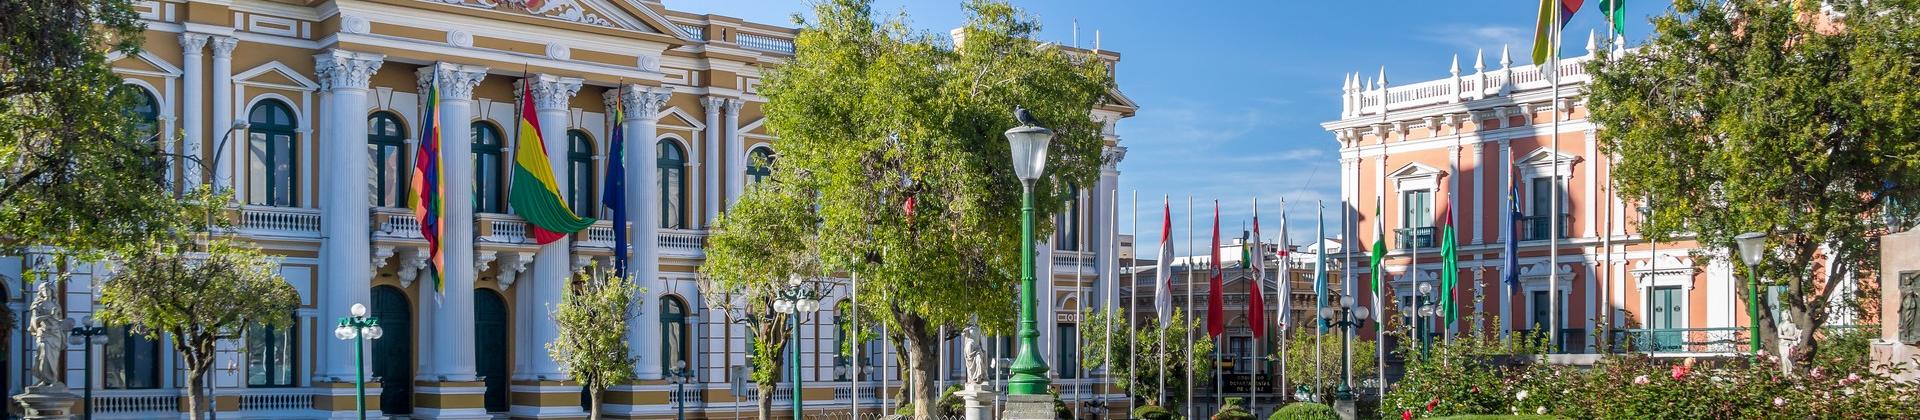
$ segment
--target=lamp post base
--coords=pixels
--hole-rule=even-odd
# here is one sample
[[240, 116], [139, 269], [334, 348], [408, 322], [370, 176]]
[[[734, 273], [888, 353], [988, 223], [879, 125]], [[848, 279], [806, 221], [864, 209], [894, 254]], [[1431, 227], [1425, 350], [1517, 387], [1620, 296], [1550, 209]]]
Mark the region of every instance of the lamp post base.
[[1351, 399], [1339, 399], [1334, 402], [1333, 406], [1338, 417], [1342, 420], [1354, 420], [1358, 418], [1355, 400]]
[[1053, 397], [1047, 394], [1031, 395], [1020, 395], [1016, 394], [1006, 396], [1006, 404], [1001, 418], [1005, 420], [1056, 420]]

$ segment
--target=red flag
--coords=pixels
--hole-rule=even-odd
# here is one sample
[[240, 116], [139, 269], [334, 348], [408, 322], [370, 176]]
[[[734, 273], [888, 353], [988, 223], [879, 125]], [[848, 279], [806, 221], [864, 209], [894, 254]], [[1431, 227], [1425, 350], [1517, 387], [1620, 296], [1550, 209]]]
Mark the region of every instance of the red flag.
[[1243, 245], [1243, 247], [1252, 247], [1251, 251], [1243, 253], [1252, 259], [1245, 264], [1253, 269], [1249, 298], [1249, 307], [1247, 315], [1252, 334], [1256, 339], [1264, 336], [1266, 320], [1266, 308], [1264, 296], [1264, 252], [1260, 249], [1260, 233], [1258, 217], [1258, 207], [1256, 198], [1253, 222], [1253, 240]]
[[1211, 271], [1209, 289], [1207, 323], [1209, 335], [1217, 337], [1225, 332], [1225, 325], [1224, 302], [1220, 260], [1219, 205], [1216, 199], [1212, 232], [1211, 252], [1209, 264]]

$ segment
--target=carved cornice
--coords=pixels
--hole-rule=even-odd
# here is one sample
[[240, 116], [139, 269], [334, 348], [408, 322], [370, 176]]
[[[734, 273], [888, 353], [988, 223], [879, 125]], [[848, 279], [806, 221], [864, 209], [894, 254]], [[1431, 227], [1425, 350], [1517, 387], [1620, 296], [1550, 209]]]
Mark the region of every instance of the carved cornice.
[[370, 78], [383, 64], [384, 54], [355, 52], [336, 49], [332, 49], [314, 56], [316, 61], [315, 73], [319, 81], [321, 91], [328, 91], [341, 88], [354, 89], [365, 89], [369, 87]]
[[401, 250], [400, 266], [397, 271], [397, 275], [401, 283], [402, 288], [409, 288], [413, 281], [417, 279], [419, 274], [427, 268], [428, 256], [424, 248], [410, 247]]
[[497, 251], [491, 250], [474, 250], [474, 266], [476, 275], [485, 272], [492, 262], [496, 260], [497, 256]]
[[375, 274], [386, 265], [388, 260], [396, 254], [396, 249], [392, 246], [375, 246], [370, 250], [371, 266]]
[[566, 110], [572, 97], [581, 89], [583, 80], [579, 78], [563, 77], [546, 74], [536, 74], [516, 82], [517, 85], [530, 86], [525, 90], [530, 90], [532, 94], [532, 100], [537, 110]]
[[534, 254], [526, 252], [514, 252], [508, 251], [504, 258], [499, 261], [500, 265], [500, 271], [496, 274], [496, 278], [502, 290], [509, 290], [516, 281], [518, 275], [524, 271], [528, 263], [534, 260]]
[[487, 76], [487, 68], [482, 66], [462, 65], [443, 62], [438, 62], [432, 65], [421, 67], [417, 72], [417, 85], [423, 93], [438, 75], [441, 100], [471, 100], [474, 88]]

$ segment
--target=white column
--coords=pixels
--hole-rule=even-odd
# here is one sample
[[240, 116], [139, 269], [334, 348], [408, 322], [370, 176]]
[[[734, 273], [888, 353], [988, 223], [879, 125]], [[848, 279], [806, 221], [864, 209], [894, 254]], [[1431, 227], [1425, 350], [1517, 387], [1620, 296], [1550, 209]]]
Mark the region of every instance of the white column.
[[[314, 121], [316, 126], [325, 127], [322, 138], [318, 139], [318, 165], [339, 176], [317, 181], [323, 233], [320, 251], [319, 273], [326, 295], [319, 303], [327, 321], [347, 317], [351, 304], [369, 304], [369, 283], [371, 274], [367, 185], [363, 179], [368, 170], [365, 148], [369, 79], [381, 66], [384, 56], [380, 54], [352, 52], [334, 49], [315, 55], [315, 73], [320, 85], [320, 107]], [[352, 380], [356, 367], [351, 345], [322, 345], [325, 356], [319, 377]]]
[[[633, 222], [630, 228], [632, 245], [630, 262], [637, 284], [648, 292], [634, 303], [641, 308], [658, 308], [658, 297], [667, 290], [659, 275], [656, 233], [661, 223], [657, 195], [659, 188], [657, 178], [656, 119], [672, 92], [669, 88], [634, 85], [625, 85], [609, 93], [617, 96], [626, 110], [625, 136], [628, 140], [626, 186], [628, 213]], [[664, 377], [661, 363], [658, 310], [642, 310], [644, 315], [629, 322], [629, 349], [638, 359], [637, 378], [644, 380], [658, 380]]]
[[744, 102], [738, 99], [727, 99], [725, 107], [725, 127], [727, 131], [727, 146], [722, 154], [726, 163], [725, 172], [727, 202], [729, 206], [737, 200], [744, 186], [745, 150], [742, 135], [739, 131], [739, 112]]
[[[445, 292], [438, 297], [423, 296], [416, 308], [422, 313], [433, 312], [431, 326], [421, 326], [433, 339], [417, 353], [427, 367], [417, 372], [417, 379], [429, 381], [476, 381], [476, 357], [474, 325], [474, 284], [476, 275], [474, 250], [473, 176], [474, 167], [471, 157], [470, 129], [473, 116], [472, 91], [486, 75], [486, 67], [438, 62], [418, 69], [418, 82], [422, 93], [437, 79], [440, 97], [441, 153], [442, 171], [450, 175], [443, 178], [442, 190], [448, 195], [443, 200], [443, 233], [442, 256], [444, 260], [443, 285]], [[430, 282], [421, 289], [431, 294]]]
[[204, 161], [202, 141], [206, 138], [205, 110], [206, 72], [203, 64], [205, 60], [203, 51], [210, 38], [207, 34], [184, 33], [179, 36], [179, 42], [184, 51], [183, 60], [183, 109], [181, 113], [182, 128], [184, 132], [182, 143], [183, 155], [203, 159], [196, 164], [184, 165], [181, 179], [183, 185], [197, 185], [201, 182], [201, 175], [204, 165], [212, 163]]
[[1113, 198], [1117, 193], [1120, 173], [1117, 168], [1126, 155], [1127, 149], [1121, 145], [1104, 148], [1102, 169], [1098, 192], [1094, 193], [1099, 211], [1095, 216], [1099, 222], [1095, 224], [1098, 233], [1095, 237], [1099, 245], [1092, 250], [1097, 254], [1096, 272], [1099, 277], [1093, 290], [1088, 295], [1097, 297], [1103, 306], [1110, 308], [1117, 302], [1108, 302], [1108, 298], [1119, 299], [1120, 293], [1116, 287], [1112, 297], [1107, 295], [1107, 288], [1117, 286], [1120, 282], [1114, 254], [1118, 250], [1117, 245], [1109, 242], [1117, 240], [1117, 235], [1112, 234], [1117, 228], [1116, 205]]
[[[540, 131], [557, 188], [564, 201], [569, 189], [569, 180], [565, 177], [568, 148], [566, 137], [569, 102], [582, 86], [582, 79], [544, 74], [534, 74], [516, 84], [529, 84], [535, 109], [540, 122]], [[566, 292], [572, 270], [571, 237], [563, 238], [540, 247], [534, 259], [534, 275], [527, 282], [526, 291], [533, 294], [533, 306], [519, 312], [531, 318], [532, 330], [520, 337], [533, 343], [552, 343], [558, 336], [557, 324], [550, 319], [545, 308], [560, 305], [562, 295]], [[544, 376], [551, 380], [560, 380], [568, 376], [553, 359], [543, 351], [531, 359], [530, 370], [520, 375]], [[519, 139], [518, 147], [532, 147], [528, 139]]]
[[1489, 193], [1486, 188], [1485, 172], [1491, 167], [1486, 165], [1487, 161], [1484, 156], [1483, 141], [1475, 140], [1470, 146], [1472, 157], [1471, 161], [1475, 170], [1473, 176], [1473, 196], [1470, 213], [1467, 219], [1472, 221], [1471, 244], [1484, 244], [1484, 227], [1483, 223], [1485, 219], [1484, 200], [1480, 197], [1486, 197]]
[[[214, 185], [221, 187], [229, 187], [233, 184], [231, 163], [238, 155], [238, 145], [246, 140], [244, 133], [236, 131], [229, 135], [228, 131], [235, 116], [232, 93], [232, 74], [231, 65], [232, 53], [237, 45], [236, 37], [212, 37], [213, 52], [212, 125], [216, 145], [212, 154], [218, 157], [207, 163], [214, 174]], [[233, 196], [238, 201], [239, 195]]]
[[701, 101], [705, 112], [705, 149], [702, 153], [705, 169], [705, 175], [700, 183], [705, 186], [704, 217], [701, 222], [700, 227], [710, 227], [712, 222], [717, 216], [720, 208], [721, 194], [720, 183], [722, 182], [719, 157], [723, 155], [720, 140], [722, 130], [720, 114], [728, 99], [706, 95]]

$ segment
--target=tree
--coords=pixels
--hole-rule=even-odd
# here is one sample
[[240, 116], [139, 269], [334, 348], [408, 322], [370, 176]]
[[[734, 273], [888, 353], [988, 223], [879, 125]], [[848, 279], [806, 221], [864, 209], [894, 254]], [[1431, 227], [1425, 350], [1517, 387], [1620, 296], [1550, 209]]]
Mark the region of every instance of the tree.
[[[1088, 370], [1104, 367], [1115, 384], [1153, 404], [1163, 401], [1176, 413], [1189, 396], [1185, 394], [1188, 378], [1195, 378], [1202, 383], [1211, 382], [1214, 342], [1200, 335], [1188, 342], [1188, 334], [1200, 329], [1198, 320], [1189, 319], [1177, 308], [1165, 327], [1151, 321], [1128, 329], [1126, 312], [1122, 309], [1089, 312], [1080, 330], [1085, 340], [1082, 361]], [[1196, 363], [1190, 370], [1187, 363], [1189, 349]], [[1163, 373], [1165, 389], [1161, 389]]]
[[[1103, 143], [1099, 125], [1088, 116], [1113, 86], [1105, 63], [1033, 41], [1039, 24], [1019, 10], [1001, 2], [977, 0], [965, 4], [970, 16], [957, 41], [909, 29], [903, 15], [876, 20], [868, 0], [834, 0], [815, 3], [813, 20], [800, 18], [795, 57], [770, 71], [763, 85], [770, 131], [779, 136], [780, 156], [773, 178], [791, 185], [781, 194], [744, 195], [737, 207], [776, 195], [811, 206], [814, 245], [770, 254], [785, 256], [804, 248], [819, 259], [822, 272], [860, 274], [860, 308], [898, 337], [907, 373], [904, 383], [918, 418], [930, 418], [934, 396], [935, 346], [952, 336], [977, 315], [986, 331], [1004, 333], [1012, 331], [1019, 244], [1020, 185], [1014, 176], [1003, 131], [1017, 125], [1011, 111], [1020, 104], [1055, 131], [1045, 178], [1034, 187], [1041, 197], [1059, 196], [1071, 182], [1087, 186], [1097, 177]], [[1059, 200], [1042, 199], [1035, 215], [1043, 221], [1061, 205]]]
[[[743, 192], [741, 199], [715, 221], [707, 244], [707, 261], [700, 266], [702, 294], [714, 309], [729, 314], [730, 320], [745, 323], [753, 344], [752, 377], [760, 397], [757, 407], [761, 418], [771, 418], [774, 395], [785, 366], [785, 351], [790, 333], [790, 319], [773, 311], [775, 298], [794, 275], [818, 272], [819, 263], [814, 250], [817, 239], [818, 218], [811, 203], [811, 196], [788, 181], [786, 172], [775, 170], [770, 178]], [[815, 289], [816, 294], [824, 295], [825, 290]]]
[[573, 292], [563, 295], [561, 303], [550, 311], [560, 334], [546, 346], [551, 357], [563, 367], [572, 378], [588, 389], [591, 404], [590, 419], [597, 420], [601, 418], [602, 397], [605, 390], [614, 385], [627, 383], [634, 378], [633, 372], [636, 362], [627, 345], [627, 325], [637, 314], [633, 302], [637, 293], [645, 293], [628, 278], [609, 275], [602, 270], [590, 268], [587, 272], [575, 277]]
[[0, 233], [0, 249], [16, 250], [25, 246], [49, 246], [71, 253], [91, 253], [134, 241], [158, 227], [151, 221], [168, 218], [176, 206], [166, 186], [157, 128], [131, 111], [136, 95], [107, 64], [108, 53], [137, 54], [143, 30], [130, 0], [0, 0]]
[[[1307, 386], [1315, 389], [1313, 394], [1321, 396], [1332, 395], [1333, 391], [1344, 378], [1342, 354], [1346, 351], [1340, 335], [1342, 331], [1337, 328], [1328, 329], [1319, 339], [1317, 353], [1311, 319], [1302, 328], [1291, 328], [1285, 352], [1280, 354], [1275, 348], [1276, 355], [1284, 358], [1287, 383], [1296, 386]], [[1361, 380], [1373, 377], [1378, 371], [1377, 342], [1359, 337], [1348, 340], [1352, 347], [1351, 359], [1352, 363], [1351, 373], [1356, 382], [1353, 386], [1358, 387]], [[1291, 393], [1290, 389], [1282, 393]]]
[[[1764, 285], [1785, 285], [1781, 301], [1790, 320], [1774, 319], [1774, 310], [1761, 310], [1762, 337], [1776, 344], [1782, 323], [1790, 322], [1798, 329], [1791, 358], [1804, 368], [1819, 350], [1813, 335], [1832, 318], [1832, 302], [1857, 309], [1860, 302], [1877, 302], [1873, 275], [1880, 254], [1876, 236], [1893, 224], [1909, 227], [1920, 213], [1920, 150], [1920, 61], [1920, 4], [1912, 1], [1834, 2], [1741, 0], [1728, 2], [1683, 0], [1654, 21], [1656, 31], [1639, 51], [1591, 63], [1592, 80], [1587, 89], [1602, 151], [1618, 157], [1610, 168], [1620, 196], [1645, 198], [1653, 212], [1639, 227], [1652, 241], [1692, 238], [1711, 251], [1696, 254], [1697, 261], [1732, 257], [1733, 237], [1745, 232], [1770, 232], [1767, 255], [1756, 269]], [[1862, 281], [1852, 296], [1835, 296], [1845, 277]], [[1748, 284], [1741, 280], [1738, 295], [1746, 299]], [[1833, 10], [1819, 13], [1821, 3]]]
[[214, 362], [218, 340], [240, 337], [251, 327], [289, 328], [299, 301], [298, 292], [279, 275], [279, 263], [253, 247], [224, 239], [212, 239], [202, 246], [174, 237], [155, 237], [121, 251], [115, 260], [119, 268], [106, 282], [99, 298], [101, 307], [97, 317], [107, 324], [127, 326], [154, 340], [169, 339], [187, 367], [189, 391], [189, 412], [198, 419], [205, 408], [205, 379]]

